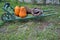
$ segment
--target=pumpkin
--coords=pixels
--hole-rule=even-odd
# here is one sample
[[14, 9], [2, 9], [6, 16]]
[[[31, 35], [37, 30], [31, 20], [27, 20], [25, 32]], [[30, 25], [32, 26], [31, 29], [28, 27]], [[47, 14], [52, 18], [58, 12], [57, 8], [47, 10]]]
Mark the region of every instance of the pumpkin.
[[19, 16], [20, 8], [19, 6], [16, 6], [14, 12], [15, 10], [15, 15], [18, 16]]
[[20, 7], [20, 10], [19, 17], [23, 18], [27, 16], [27, 15], [25, 7]]

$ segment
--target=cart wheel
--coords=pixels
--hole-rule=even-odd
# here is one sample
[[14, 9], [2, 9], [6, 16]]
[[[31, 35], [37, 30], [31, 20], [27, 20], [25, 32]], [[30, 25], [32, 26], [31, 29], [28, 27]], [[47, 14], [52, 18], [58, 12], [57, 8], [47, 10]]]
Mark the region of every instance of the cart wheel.
[[3, 15], [2, 13], [1, 20], [5, 22], [6, 20], [5, 16], [6, 18], [6, 14], [4, 13]]
[[12, 19], [12, 16], [7, 14], [8, 13], [4, 13], [3, 15], [2, 13], [1, 20], [6, 22]]
[[6, 21], [5, 22], [12, 20], [15, 20], [15, 17], [12, 15], [5, 13], [1, 16], [2, 21]]

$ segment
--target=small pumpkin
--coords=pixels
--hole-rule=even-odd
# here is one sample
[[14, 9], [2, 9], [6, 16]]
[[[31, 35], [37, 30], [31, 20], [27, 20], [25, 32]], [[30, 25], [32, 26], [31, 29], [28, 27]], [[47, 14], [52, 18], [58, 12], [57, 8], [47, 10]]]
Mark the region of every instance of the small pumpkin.
[[19, 17], [24, 18], [27, 16], [26, 10], [25, 7], [20, 7], [20, 10]]
[[19, 16], [20, 8], [19, 6], [16, 6], [14, 12], [15, 10], [15, 15], [18, 16]]

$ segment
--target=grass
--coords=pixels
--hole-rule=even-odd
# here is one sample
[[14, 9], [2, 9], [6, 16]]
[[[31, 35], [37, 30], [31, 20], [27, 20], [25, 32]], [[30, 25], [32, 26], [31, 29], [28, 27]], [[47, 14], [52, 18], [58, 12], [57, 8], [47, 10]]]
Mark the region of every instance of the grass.
[[[47, 17], [42, 18], [42, 21], [38, 20], [40, 21], [34, 20], [30, 20], [26, 22], [20, 22], [18, 21], [5, 23], [0, 29], [0, 40], [56, 40], [60, 40], [59, 37], [60, 39], [60, 36], [56, 30], [58, 28], [60, 28], [60, 18], [59, 20], [60, 13], [59, 15], [60, 11], [60, 7], [58, 6], [53, 6], [49, 5], [43, 6], [45, 5], [39, 5], [39, 6], [25, 3], [22, 3], [10, 2], [12, 7], [12, 4], [14, 8], [16, 5], [24, 6], [28, 5], [27, 6], [31, 8], [36, 7], [42, 7], [40, 8], [44, 10], [49, 9], [54, 9], [55, 12], [57, 12], [57, 15], [55, 15]], [[4, 12], [2, 9], [4, 3], [2, 3], [4, 2], [0, 3], [0, 17]], [[4, 22], [0, 20], [0, 24], [2, 24]], [[47, 12], [47, 14], [50, 13], [52, 12]], [[1, 4], [2, 4], [2, 5], [1, 6]], [[58, 35], [59, 35], [59, 36], [58, 37]]]

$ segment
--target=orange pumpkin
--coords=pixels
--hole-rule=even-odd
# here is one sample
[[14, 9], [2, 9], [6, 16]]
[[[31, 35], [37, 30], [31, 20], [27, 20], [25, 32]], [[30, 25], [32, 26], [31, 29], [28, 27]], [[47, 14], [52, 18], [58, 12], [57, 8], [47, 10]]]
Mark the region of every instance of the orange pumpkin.
[[20, 11], [19, 16], [22, 18], [26, 17], [27, 15], [25, 7], [20, 7]]
[[19, 6], [16, 6], [14, 12], [15, 10], [15, 15], [18, 16], [19, 16], [20, 8]]

